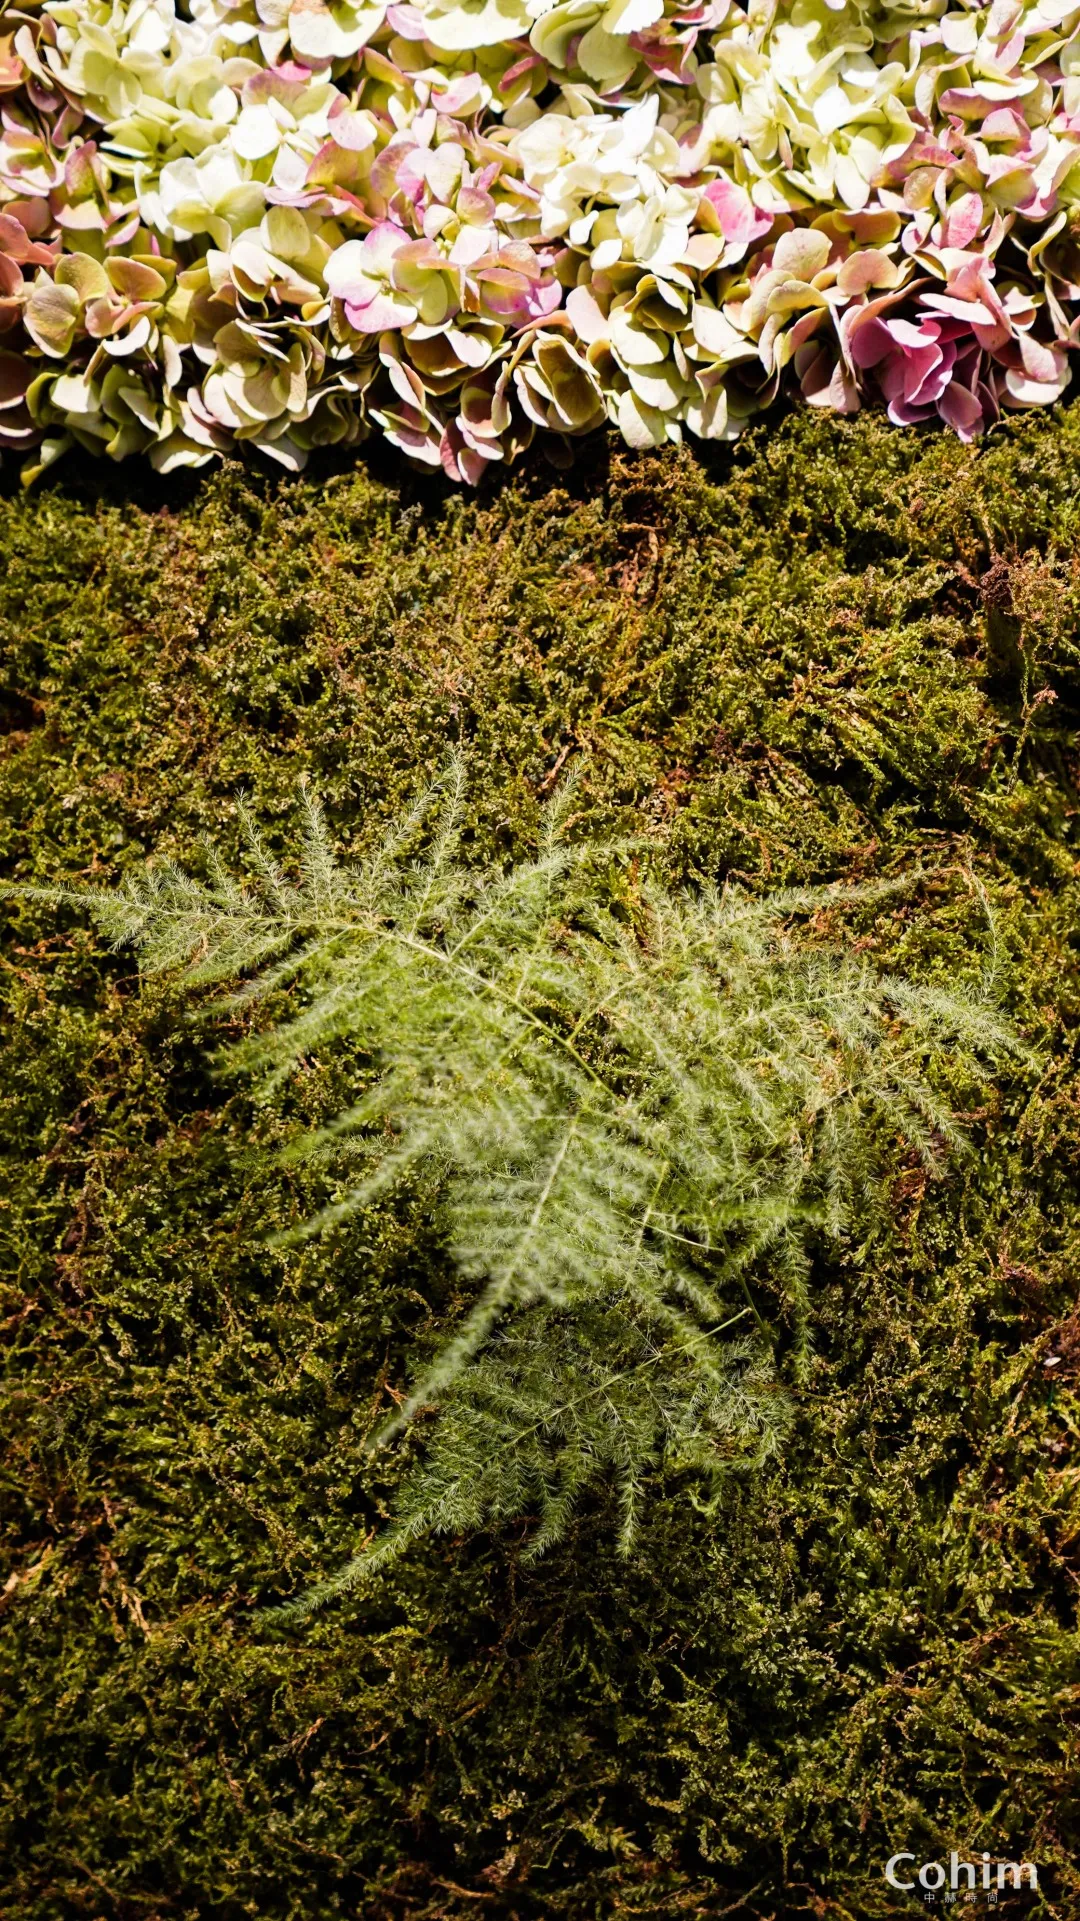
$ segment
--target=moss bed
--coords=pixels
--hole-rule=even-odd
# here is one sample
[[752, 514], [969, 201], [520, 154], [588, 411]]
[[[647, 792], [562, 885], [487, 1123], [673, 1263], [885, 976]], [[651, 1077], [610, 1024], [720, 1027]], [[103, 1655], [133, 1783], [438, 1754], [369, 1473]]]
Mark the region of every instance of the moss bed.
[[[6, 1346], [0, 1648], [0, 1912], [13, 1921], [292, 1918], [718, 1916], [864, 1921], [903, 1910], [881, 1876], [888, 1853], [980, 1849], [1038, 1862], [1045, 1894], [1025, 1912], [1078, 1915], [1078, 1400], [1080, 913], [1076, 711], [1080, 666], [1080, 406], [1014, 425], [979, 451], [881, 425], [796, 416], [712, 459], [636, 457], [602, 445], [565, 478], [541, 464], [477, 500], [370, 466], [281, 483], [235, 465], [176, 489], [73, 467], [30, 497], [2, 496], [0, 831], [5, 872], [23, 880], [112, 879], [152, 848], [189, 858], [205, 833], [238, 847], [238, 791], [285, 845], [306, 776], [346, 849], [439, 766], [449, 740], [469, 742], [477, 847], [521, 845], [558, 767], [584, 750], [588, 817], [662, 834], [673, 875], [738, 875], [755, 885], [928, 870], [915, 892], [876, 909], [863, 940], [919, 979], [970, 980], [997, 966], [1010, 1013], [1042, 1054], [965, 1117], [974, 1150], [932, 1181], [915, 1161], [891, 1170], [889, 1226], [815, 1273], [816, 1363], [784, 1462], [703, 1513], [683, 1486], [657, 1487], [635, 1558], [618, 1561], [601, 1498], [546, 1561], [523, 1567], [519, 1535], [430, 1544], [361, 1593], [286, 1634], [259, 1624], [256, 1606], [340, 1565], [378, 1518], [388, 1492], [359, 1461], [357, 1432], [455, 1298], [423, 1194], [288, 1255], [263, 1240], [308, 1197], [262, 1153], [285, 1124], [212, 1075], [206, 1037], [69, 911], [7, 903], [0, 1125], [0, 1310]], [[313, 1106], [331, 1068], [311, 1063]]]

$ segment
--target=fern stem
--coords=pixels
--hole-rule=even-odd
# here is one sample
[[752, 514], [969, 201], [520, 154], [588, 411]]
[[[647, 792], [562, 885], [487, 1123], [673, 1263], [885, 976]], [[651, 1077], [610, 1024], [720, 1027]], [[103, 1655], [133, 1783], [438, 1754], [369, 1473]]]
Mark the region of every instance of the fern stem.
[[[550, 1415], [541, 1418], [531, 1426], [514, 1434], [511, 1441], [514, 1446], [529, 1438], [552, 1420], [573, 1411], [598, 1395], [610, 1393], [612, 1382], [608, 1379], [573, 1399], [554, 1408]], [[750, 1312], [756, 1312], [751, 1301], [751, 1305], [711, 1328], [701, 1331], [678, 1345], [679, 1349], [700, 1344], [713, 1338], [741, 1320]], [[657, 1363], [676, 1350], [676, 1343], [668, 1342], [645, 1360], [621, 1372], [613, 1378], [617, 1382], [634, 1377]]]
[[499, 1002], [512, 1010], [536, 1030], [548, 1043], [553, 1043], [569, 1056], [609, 1100], [617, 1100], [613, 1090], [565, 1036], [543, 1022], [529, 1010], [485, 976], [441, 950], [392, 928], [390, 937], [411, 950], [453, 970]]

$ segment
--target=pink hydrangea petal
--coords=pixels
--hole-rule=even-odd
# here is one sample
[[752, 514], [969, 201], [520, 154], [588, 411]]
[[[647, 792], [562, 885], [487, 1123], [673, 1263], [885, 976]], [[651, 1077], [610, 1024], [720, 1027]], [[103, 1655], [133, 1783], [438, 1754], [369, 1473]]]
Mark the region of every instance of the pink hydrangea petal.
[[979, 399], [958, 381], [950, 381], [937, 400], [938, 410], [944, 420], [955, 429], [961, 439], [968, 440], [975, 438], [983, 429], [983, 410]]
[[370, 301], [362, 305], [355, 305], [345, 300], [345, 313], [350, 325], [359, 332], [377, 334], [408, 325], [416, 318], [416, 309], [403, 299], [396, 300], [391, 293], [378, 294]]

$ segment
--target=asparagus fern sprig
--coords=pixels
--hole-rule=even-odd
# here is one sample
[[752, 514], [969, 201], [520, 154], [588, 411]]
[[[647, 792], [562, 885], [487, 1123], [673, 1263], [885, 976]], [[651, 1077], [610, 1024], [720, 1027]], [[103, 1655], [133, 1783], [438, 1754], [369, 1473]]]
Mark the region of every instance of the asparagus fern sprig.
[[335, 1593], [426, 1530], [459, 1530], [524, 1512], [536, 1516], [534, 1552], [561, 1535], [581, 1488], [605, 1473], [618, 1485], [621, 1545], [632, 1542], [645, 1474], [657, 1462], [713, 1475], [776, 1449], [790, 1422], [789, 1401], [778, 1385], [777, 1334], [784, 1326], [795, 1362], [809, 1331], [808, 1246], [814, 1233], [838, 1238], [865, 1203], [882, 1140], [900, 1137], [930, 1159], [959, 1132], [935, 1084], [935, 1058], [997, 1059], [1016, 1045], [994, 1008], [977, 995], [920, 987], [878, 971], [864, 954], [806, 937], [806, 915], [852, 894], [789, 892], [758, 900], [731, 888], [672, 893], [626, 848], [568, 840], [569, 786], [547, 806], [533, 858], [481, 871], [460, 858], [464, 768], [459, 760], [360, 864], [342, 865], [309, 798], [296, 877], [285, 874], [248, 821], [254, 878], [240, 884], [215, 863], [205, 883], [165, 863], [112, 890], [78, 890], [111, 940], [136, 947], [145, 970], [179, 970], [190, 987], [229, 982], [232, 1007], [289, 987], [291, 1012], [232, 1045], [228, 1061], [269, 1098], [301, 1061], [359, 1044], [363, 1059], [352, 1104], [289, 1151], [338, 1163], [342, 1194], [303, 1230], [314, 1233], [434, 1168], [448, 1242], [472, 1300], [379, 1438], [386, 1440], [431, 1406], [440, 1410], [388, 1534], [319, 1594]]

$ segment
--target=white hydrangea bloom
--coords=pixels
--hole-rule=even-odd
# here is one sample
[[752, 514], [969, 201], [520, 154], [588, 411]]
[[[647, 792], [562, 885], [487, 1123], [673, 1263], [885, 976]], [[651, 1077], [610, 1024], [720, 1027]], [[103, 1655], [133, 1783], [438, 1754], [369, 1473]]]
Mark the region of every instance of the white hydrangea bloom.
[[546, 112], [514, 138], [514, 149], [521, 162], [526, 183], [539, 190], [541, 233], [549, 238], [566, 236], [574, 247], [588, 249], [591, 265], [599, 271], [624, 258], [658, 272], [674, 268], [685, 254], [701, 192], [676, 184], [685, 164], [677, 140], [658, 123], [660, 100], [655, 93], [622, 114]]

